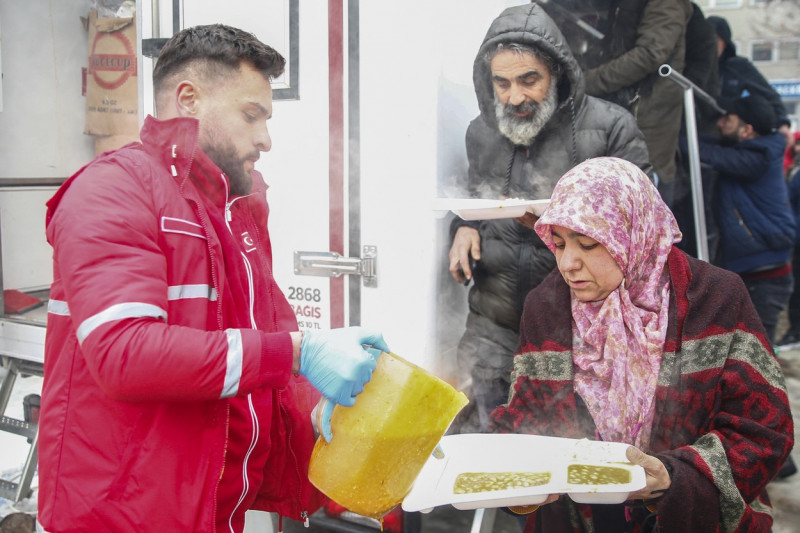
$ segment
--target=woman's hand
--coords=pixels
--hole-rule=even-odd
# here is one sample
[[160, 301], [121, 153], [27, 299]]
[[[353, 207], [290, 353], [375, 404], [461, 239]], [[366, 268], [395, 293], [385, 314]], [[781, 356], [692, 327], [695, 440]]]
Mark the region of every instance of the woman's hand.
[[[640, 490], [632, 493], [628, 496], [630, 500], [638, 499], [651, 500], [660, 497], [671, 486], [671, 478], [665, 466], [658, 458], [646, 454], [636, 447], [631, 446], [627, 449], [626, 454], [628, 461], [634, 464], [642, 466], [645, 471], [646, 477], [646, 486]], [[510, 506], [509, 510], [517, 514], [529, 514], [536, 511], [540, 506], [552, 503], [559, 499], [560, 494], [550, 494], [545, 501], [538, 505], [518, 506]]]
[[646, 475], [646, 486], [640, 490], [632, 493], [628, 496], [630, 500], [638, 499], [651, 500], [659, 497], [671, 487], [671, 478], [665, 466], [658, 458], [646, 454], [638, 448], [631, 446], [626, 450], [626, 456], [631, 463], [642, 466]]

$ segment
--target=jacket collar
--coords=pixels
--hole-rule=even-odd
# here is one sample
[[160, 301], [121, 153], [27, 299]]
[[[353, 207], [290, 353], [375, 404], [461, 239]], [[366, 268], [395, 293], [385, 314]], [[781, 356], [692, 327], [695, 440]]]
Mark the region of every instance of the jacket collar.
[[192, 118], [175, 118], [163, 121], [148, 115], [140, 133], [140, 137], [146, 151], [167, 168], [178, 181], [182, 183], [187, 178], [196, 154], [200, 150], [198, 146], [199, 130], [199, 121]]
[[[193, 118], [183, 117], [166, 120], [160, 120], [148, 115], [142, 128], [140, 137], [146, 151], [166, 167], [184, 190], [188, 179], [215, 205], [224, 206], [229, 199], [229, 180], [220, 169], [198, 146], [199, 130], [199, 121]], [[252, 193], [262, 191], [267, 188], [259, 172], [254, 172]]]

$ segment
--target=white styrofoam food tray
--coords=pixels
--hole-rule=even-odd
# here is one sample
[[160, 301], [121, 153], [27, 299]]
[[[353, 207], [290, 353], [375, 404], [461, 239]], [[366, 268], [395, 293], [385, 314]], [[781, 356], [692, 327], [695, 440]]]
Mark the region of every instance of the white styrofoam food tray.
[[497, 200], [468, 198], [464, 199], [448, 198], [437, 198], [434, 203], [434, 209], [440, 211], [451, 211], [465, 220], [482, 220], [506, 218], [517, 218], [523, 216], [526, 212], [530, 212], [539, 217], [551, 200], [547, 199], [534, 200], [516, 199]]
[[[440, 505], [450, 504], [459, 509], [466, 509], [534, 505], [544, 502], [549, 494], [567, 494], [577, 503], [621, 503], [628, 499], [629, 494], [644, 487], [646, 483], [643, 467], [628, 462], [625, 454], [628, 444], [517, 434], [457, 434], [443, 437], [440, 442], [445, 457], [440, 459], [430, 456], [402, 504], [403, 510], [427, 512]], [[550, 480], [545, 485], [459, 494], [455, 493], [454, 486], [458, 475], [464, 473], [485, 473], [490, 472], [550, 472]], [[630, 471], [630, 481], [626, 483], [592, 484], [570, 484], [567, 473], [570, 465], [610, 466]]]

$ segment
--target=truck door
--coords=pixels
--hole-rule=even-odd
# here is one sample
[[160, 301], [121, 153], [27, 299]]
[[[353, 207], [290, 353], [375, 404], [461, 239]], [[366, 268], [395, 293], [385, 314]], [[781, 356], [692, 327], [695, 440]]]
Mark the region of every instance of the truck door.
[[[393, 351], [455, 383], [454, 348], [464, 326], [466, 289], [452, 281], [447, 270], [448, 217], [431, 209], [433, 198], [447, 194], [446, 188], [466, 169], [463, 141], [468, 121], [478, 113], [471, 81], [474, 56], [492, 19], [506, 6], [521, 2], [470, 0], [388, 2], [268, 0], [231, 0], [222, 10], [214, 0], [172, 1], [142, 5], [143, 39], [170, 37], [178, 28], [221, 21], [250, 31], [287, 57], [287, 73], [275, 83], [274, 115], [269, 124], [274, 148], [257, 163], [269, 186], [275, 274], [295, 311], [301, 328], [310, 330], [361, 324], [381, 330]], [[143, 88], [146, 101], [153, 89]], [[146, 73], [140, 79], [152, 83]]]

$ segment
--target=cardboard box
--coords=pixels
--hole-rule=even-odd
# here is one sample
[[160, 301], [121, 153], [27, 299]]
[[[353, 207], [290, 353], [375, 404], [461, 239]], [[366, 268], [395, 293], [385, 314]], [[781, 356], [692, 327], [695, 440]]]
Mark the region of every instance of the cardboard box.
[[86, 86], [86, 95], [87, 103], [85, 133], [90, 135], [136, 137], [139, 129], [138, 110], [138, 76], [136, 28], [135, 17], [125, 18], [99, 18], [95, 9], [91, 10], [87, 22], [89, 50]]

